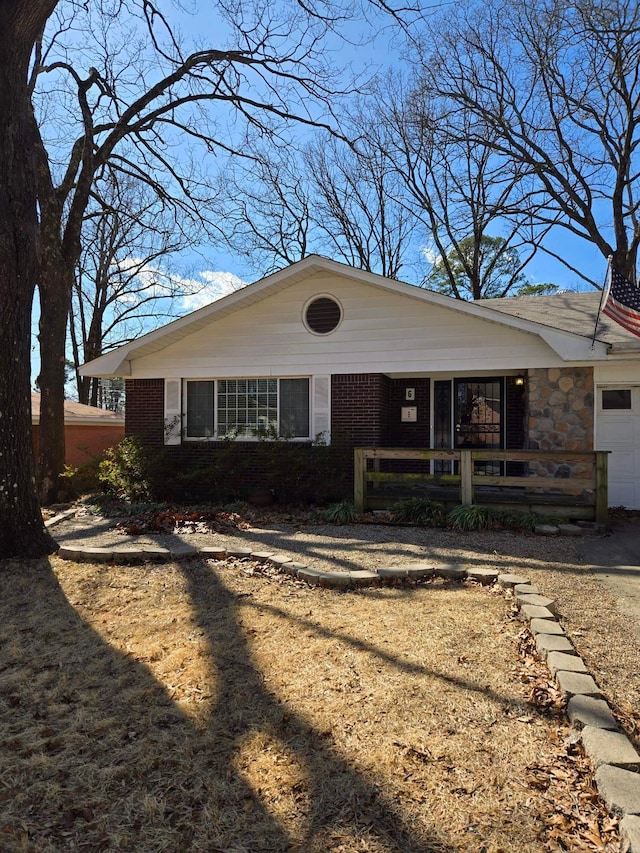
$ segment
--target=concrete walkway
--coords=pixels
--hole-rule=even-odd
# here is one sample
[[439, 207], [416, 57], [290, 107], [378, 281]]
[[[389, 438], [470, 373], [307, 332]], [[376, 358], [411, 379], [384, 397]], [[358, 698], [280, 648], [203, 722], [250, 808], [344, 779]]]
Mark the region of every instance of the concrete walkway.
[[636, 636], [640, 639], [640, 517], [630, 519], [613, 519], [610, 524], [611, 534], [597, 538], [583, 538], [578, 545], [578, 551], [580, 558], [585, 564], [590, 566], [594, 574], [611, 592], [617, 600], [621, 612], [633, 618], [631, 625]]

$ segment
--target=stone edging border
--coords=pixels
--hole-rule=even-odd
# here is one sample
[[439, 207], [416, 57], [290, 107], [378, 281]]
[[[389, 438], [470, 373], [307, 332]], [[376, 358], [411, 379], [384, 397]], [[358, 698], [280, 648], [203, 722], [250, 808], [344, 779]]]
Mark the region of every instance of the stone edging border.
[[[326, 572], [313, 569], [284, 555], [245, 549], [197, 548], [185, 545], [168, 548], [152, 545], [107, 548], [64, 545], [56, 552], [61, 559], [80, 562], [139, 563], [196, 557], [221, 561], [231, 558], [248, 560], [269, 565], [312, 586], [341, 589], [372, 586], [403, 579], [424, 579], [432, 577], [461, 581], [469, 579], [484, 585], [496, 583], [513, 592], [521, 620], [527, 622], [538, 653], [546, 662], [551, 674], [567, 702], [567, 714], [573, 726], [579, 730], [583, 747], [595, 771], [595, 782], [600, 796], [611, 813], [621, 816], [619, 828], [627, 853], [640, 853], [640, 756], [619, 726], [600, 690], [557, 620], [556, 601], [545, 597], [526, 578], [489, 569], [468, 569], [456, 564], [433, 566], [424, 562], [402, 567], [392, 567], [375, 571]], [[64, 519], [57, 517], [48, 523]]]

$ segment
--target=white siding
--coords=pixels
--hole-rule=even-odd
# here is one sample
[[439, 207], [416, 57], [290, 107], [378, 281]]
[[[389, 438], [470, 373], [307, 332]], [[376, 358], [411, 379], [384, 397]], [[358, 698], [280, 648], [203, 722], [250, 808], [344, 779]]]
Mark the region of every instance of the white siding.
[[[536, 336], [397, 294], [387, 292], [350, 279], [320, 274], [273, 294], [260, 302], [219, 320], [156, 353], [132, 360], [132, 377], [227, 377], [377, 372], [393, 373], [477, 370], [480, 364], [483, 370], [524, 369], [528, 367], [562, 365], [560, 358]], [[344, 317], [338, 329], [329, 336], [316, 336], [307, 331], [302, 320], [302, 310], [307, 300], [319, 293], [334, 294], [343, 307]]]
[[[609, 506], [623, 505], [631, 509], [640, 509], [640, 362], [626, 361], [613, 361], [605, 365], [599, 365], [594, 368], [595, 391], [595, 449], [609, 451], [608, 463], [609, 483]], [[607, 388], [630, 389], [632, 406], [630, 410], [602, 410], [602, 390]]]

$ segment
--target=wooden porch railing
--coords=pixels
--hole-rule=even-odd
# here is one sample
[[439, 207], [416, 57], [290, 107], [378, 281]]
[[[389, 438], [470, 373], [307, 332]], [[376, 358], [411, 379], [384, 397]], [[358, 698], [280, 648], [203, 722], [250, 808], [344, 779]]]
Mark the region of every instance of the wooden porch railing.
[[[608, 486], [607, 451], [579, 452], [523, 450], [356, 448], [354, 452], [354, 502], [356, 511], [362, 512], [370, 508], [388, 506], [399, 499], [420, 493], [450, 502], [500, 505], [553, 515], [595, 520], [606, 525], [608, 505]], [[440, 474], [391, 470], [416, 461], [427, 464], [430, 472], [432, 460], [456, 462], [457, 473]], [[566, 466], [565, 471], [569, 476], [541, 476], [539, 471], [549, 464]], [[486, 473], [487, 464], [500, 463], [502, 469], [521, 467], [519, 475]], [[571, 476], [573, 465], [589, 472], [588, 476]]]

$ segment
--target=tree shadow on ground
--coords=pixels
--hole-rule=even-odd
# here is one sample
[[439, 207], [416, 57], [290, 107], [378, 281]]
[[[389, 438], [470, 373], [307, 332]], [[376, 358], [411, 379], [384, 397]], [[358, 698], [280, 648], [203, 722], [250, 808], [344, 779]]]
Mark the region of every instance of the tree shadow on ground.
[[[238, 617], [238, 598], [206, 563], [196, 560], [182, 567], [195, 623], [204, 632], [212, 689], [211, 713], [198, 720], [173, 702], [171, 687], [161, 685], [150, 668], [109, 644], [110, 620], [93, 601], [90, 586], [75, 585], [77, 599], [68, 599], [46, 561], [3, 565], [4, 596], [0, 604], [0, 639], [2, 647], [0, 677], [0, 776], [5, 784], [0, 795], [0, 847], [8, 853], [57, 853], [62, 849], [234, 853], [371, 850], [377, 853], [452, 853], [454, 849], [441, 826], [408, 826], [398, 803], [391, 802], [376, 782], [346, 763], [333, 747], [329, 732], [318, 731], [268, 690], [254, 662]], [[245, 746], [256, 734], [281, 743], [299, 766], [307, 794], [288, 791], [296, 825], [273, 813], [258, 787], [251, 783], [238, 762]], [[93, 614], [91, 626], [78, 615], [79, 605]]]

